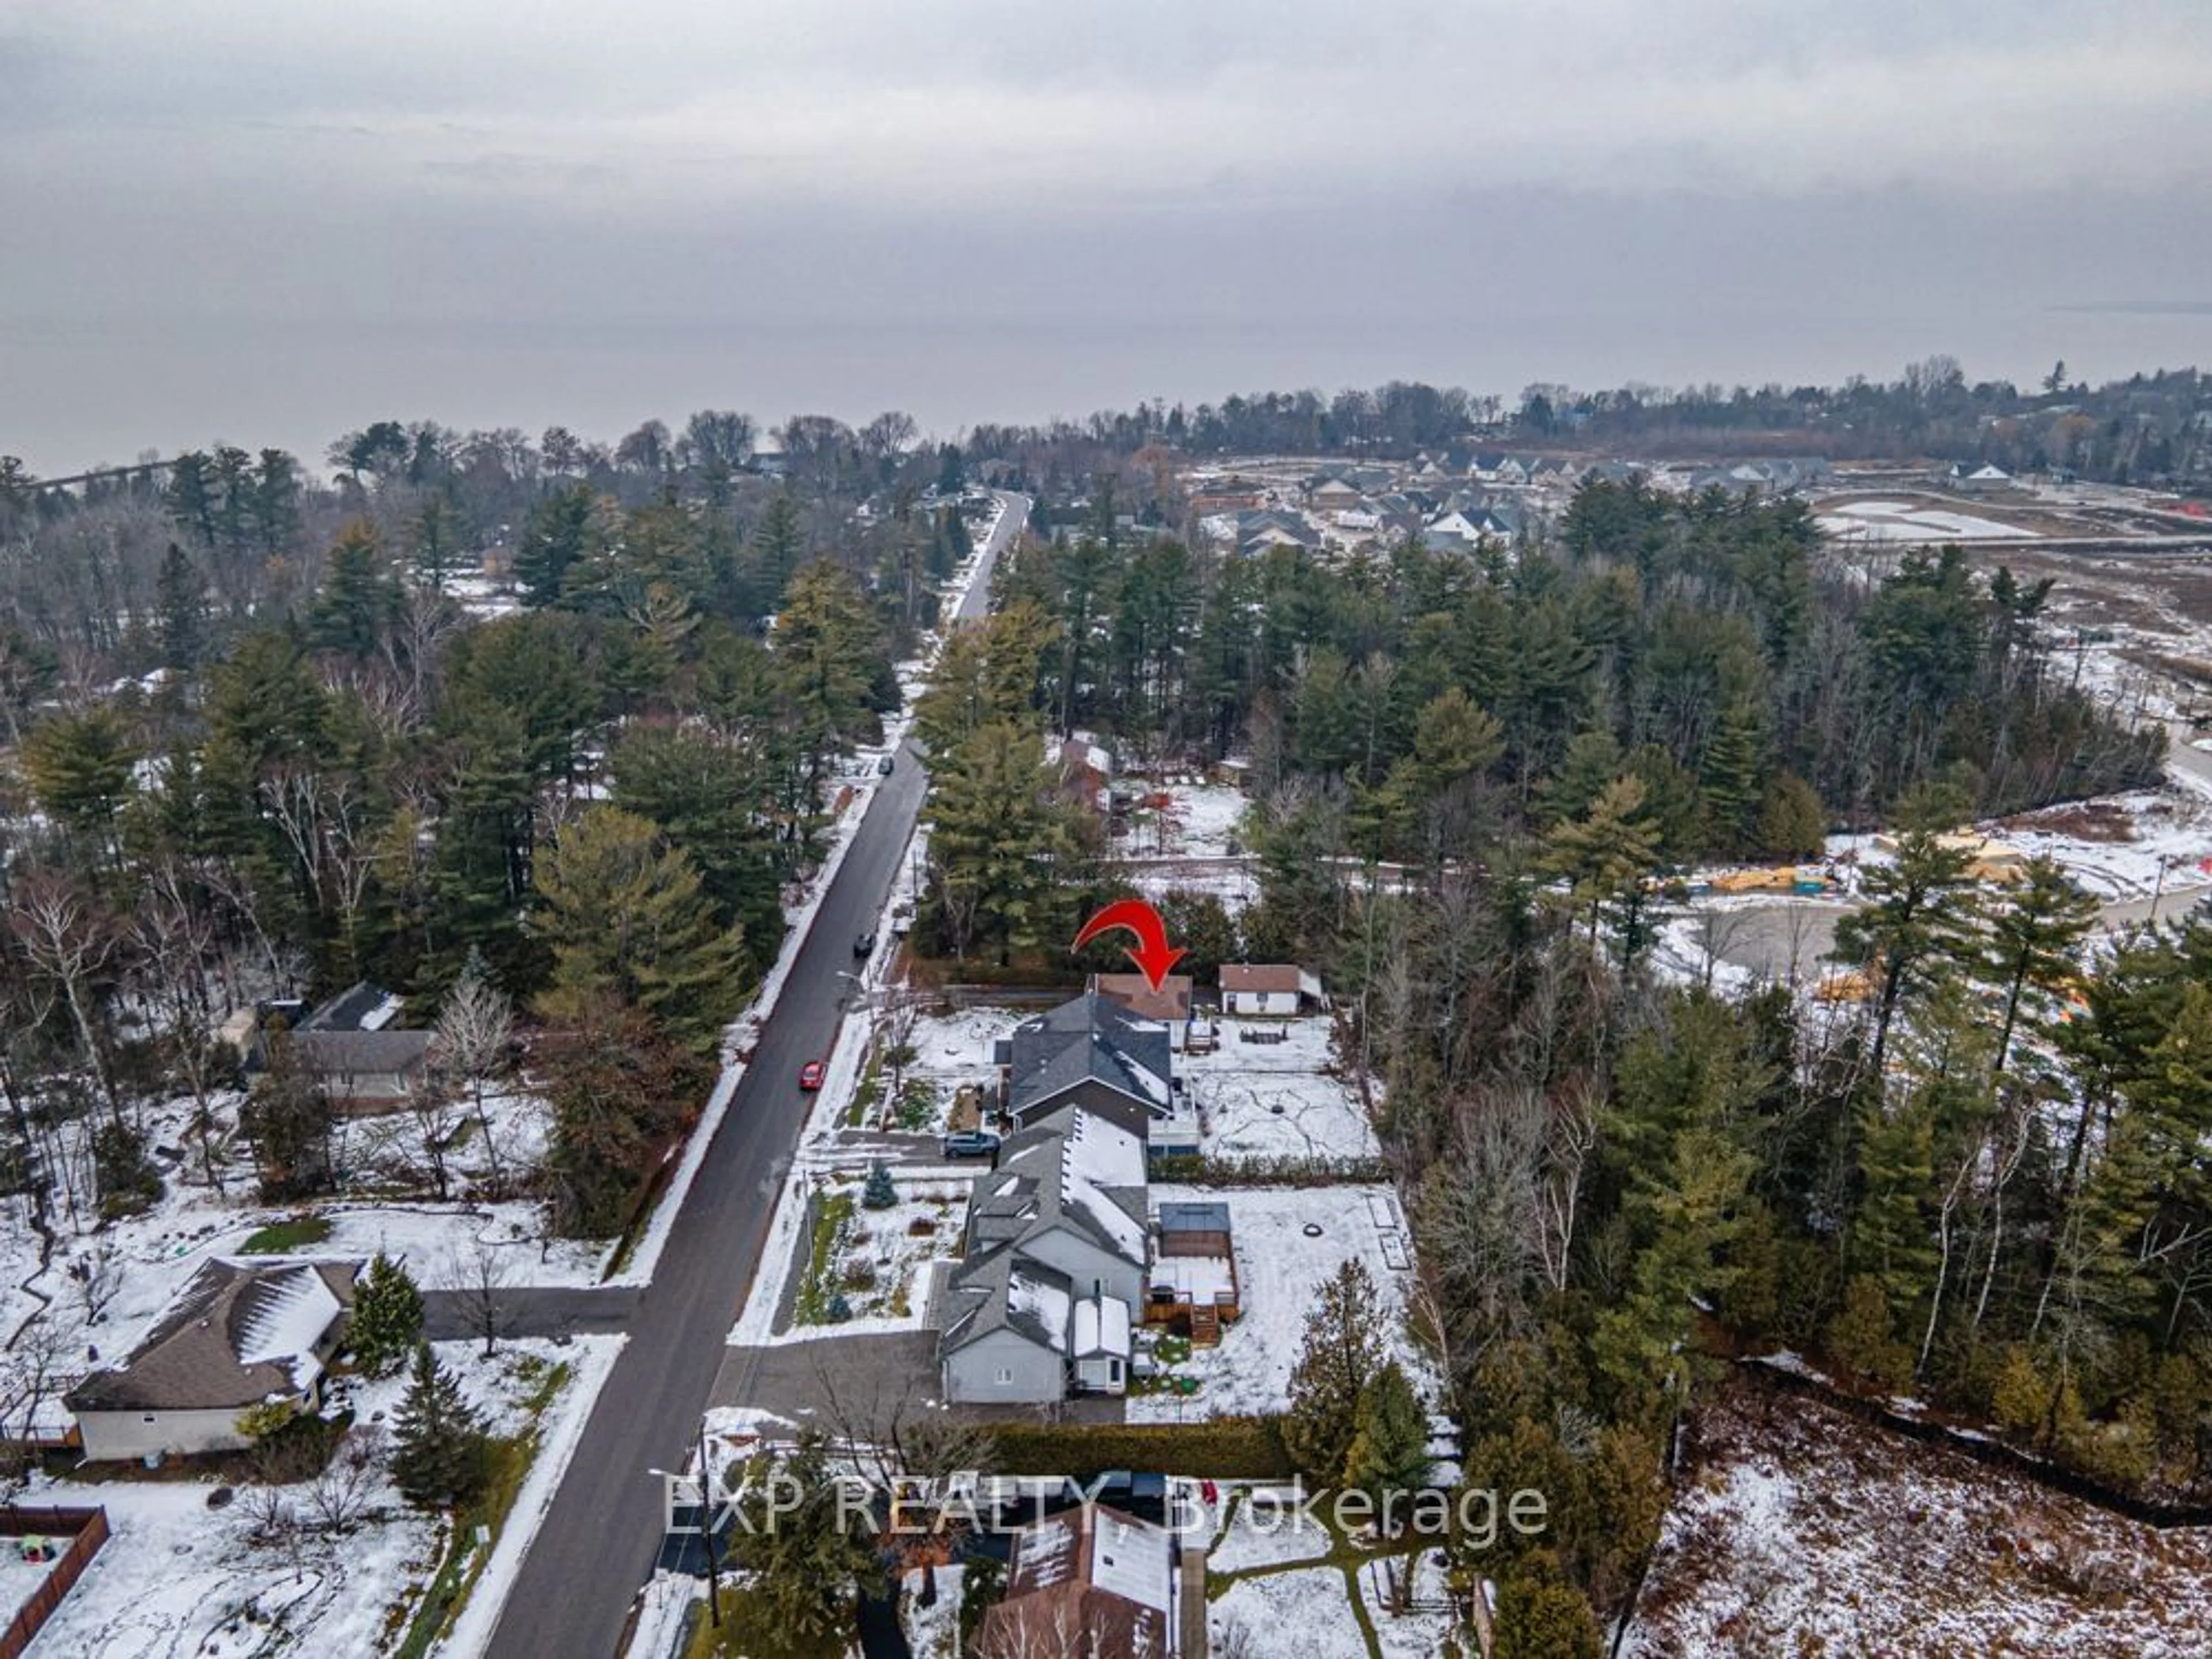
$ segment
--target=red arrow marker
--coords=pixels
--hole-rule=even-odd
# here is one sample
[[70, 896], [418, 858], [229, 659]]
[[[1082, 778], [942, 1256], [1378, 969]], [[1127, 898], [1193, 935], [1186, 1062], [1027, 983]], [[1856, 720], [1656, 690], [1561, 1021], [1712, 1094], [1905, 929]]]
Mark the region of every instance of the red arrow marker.
[[1115, 902], [1099, 911], [1084, 925], [1070, 949], [1078, 951], [1097, 936], [1119, 929], [1131, 932], [1139, 940], [1137, 948], [1124, 948], [1127, 954], [1144, 975], [1154, 992], [1158, 994], [1176, 962], [1188, 954], [1184, 949], [1168, 945], [1164, 921], [1150, 902], [1131, 899]]

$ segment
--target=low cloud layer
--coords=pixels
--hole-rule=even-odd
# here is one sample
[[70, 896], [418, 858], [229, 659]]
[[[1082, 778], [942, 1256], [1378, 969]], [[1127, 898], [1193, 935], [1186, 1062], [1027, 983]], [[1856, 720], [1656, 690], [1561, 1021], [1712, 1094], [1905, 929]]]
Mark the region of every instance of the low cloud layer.
[[[1079, 411], [1110, 400], [1400, 373], [1511, 388], [1511, 376], [1789, 379], [1893, 366], [1932, 349], [2018, 374], [2042, 353], [2195, 355], [2212, 211], [2212, 10], [2196, 0], [1777, 7], [1759, 0], [1571, 0], [1565, 4], [1035, 3], [538, 4], [526, 9], [402, 0], [368, 9], [231, 0], [33, 2], [0, 20], [0, 248], [9, 294], [0, 331], [1, 447], [52, 462], [206, 436], [205, 425], [300, 443], [349, 372], [412, 412], [466, 419], [637, 418], [684, 392], [757, 407], [904, 404], [935, 424]], [[1026, 361], [995, 352], [993, 330], [1031, 342]], [[702, 372], [672, 376], [663, 356], [690, 349]], [[1130, 362], [1174, 384], [1127, 386]]]

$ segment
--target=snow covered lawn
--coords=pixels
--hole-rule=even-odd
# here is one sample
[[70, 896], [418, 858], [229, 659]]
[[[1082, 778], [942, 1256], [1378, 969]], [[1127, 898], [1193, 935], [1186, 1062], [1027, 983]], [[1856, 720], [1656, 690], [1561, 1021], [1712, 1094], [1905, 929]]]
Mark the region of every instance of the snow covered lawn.
[[[1227, 1524], [1208, 1553], [1208, 1571], [1230, 1575], [1251, 1569], [1316, 1560], [1328, 1553], [1334, 1540], [1320, 1524], [1305, 1524], [1296, 1487], [1255, 1487], [1235, 1497]], [[1255, 1510], [1255, 1495], [1261, 1497], [1263, 1507]]]
[[1129, 858], [1175, 857], [1214, 859], [1241, 854], [1245, 850], [1238, 830], [1249, 802], [1241, 788], [1188, 781], [1131, 779], [1127, 783], [1148, 802], [1164, 794], [1166, 805], [1141, 805], [1130, 814], [1129, 833], [1117, 842], [1117, 851]]
[[[253, 1541], [256, 1490], [244, 1486], [225, 1509], [210, 1510], [211, 1479], [40, 1483], [26, 1501], [105, 1506], [112, 1534], [30, 1649], [34, 1659], [234, 1659], [285, 1652], [341, 1655], [377, 1652], [412, 1608], [410, 1587], [424, 1582], [438, 1564], [441, 1523], [408, 1507], [380, 1476], [361, 1522], [344, 1536], [301, 1535], [295, 1547]], [[438, 1352], [495, 1434], [516, 1433], [528, 1422], [527, 1401], [555, 1364], [568, 1363], [573, 1374], [539, 1420], [541, 1468], [568, 1419], [580, 1425], [620, 1339], [593, 1339], [560, 1347], [550, 1343], [509, 1343], [488, 1361], [476, 1344], [439, 1344]], [[388, 1441], [404, 1380], [354, 1383], [357, 1435]], [[533, 1526], [527, 1481], [501, 1540]], [[297, 1513], [311, 1511], [310, 1485], [276, 1489]], [[476, 1595], [499, 1592], [496, 1552]]]
[[[1370, 1559], [1361, 1565], [1357, 1575], [1362, 1596], [1376, 1634], [1383, 1659], [1433, 1659], [1456, 1624], [1447, 1590], [1442, 1551], [1429, 1549], [1411, 1559]], [[1403, 1613], [1393, 1613], [1390, 1574], [1398, 1574]], [[1404, 1584], [1403, 1575], [1412, 1573], [1410, 1587]]]
[[[1179, 1055], [1176, 1064], [1201, 1114], [1205, 1151], [1212, 1157], [1232, 1160], [1281, 1158], [1366, 1158], [1376, 1153], [1376, 1141], [1353, 1086], [1325, 1071], [1333, 1062], [1333, 1024], [1324, 1017], [1310, 1017], [1264, 1025], [1225, 1019], [1219, 1021], [1220, 1042], [1213, 1053]], [[1248, 1043], [1239, 1037], [1245, 1030], [1280, 1032], [1288, 1039], [1279, 1044]]]
[[[816, 1337], [857, 1328], [875, 1332], [921, 1327], [929, 1310], [929, 1280], [935, 1262], [957, 1250], [969, 1182], [955, 1178], [920, 1178], [894, 1167], [890, 1170], [899, 1201], [889, 1208], [871, 1211], [861, 1201], [866, 1178], [854, 1174], [834, 1177], [821, 1191], [824, 1204], [839, 1196], [851, 1203], [819, 1267], [817, 1289], [823, 1303], [836, 1293], [844, 1296], [852, 1316], [840, 1322], [808, 1322], [803, 1293], [793, 1334]], [[793, 1272], [812, 1271], [812, 1239], [800, 1241], [808, 1260], [793, 1263]]]
[[[1322, 1565], [1237, 1579], [1208, 1607], [1208, 1625], [1215, 1650], [1220, 1651], [1232, 1630], [1241, 1632], [1249, 1653], [1272, 1654], [1294, 1651], [1303, 1659], [1370, 1659], [1371, 1650], [1352, 1606], [1351, 1588], [1341, 1568]], [[1293, 1646], [1280, 1645], [1290, 1636]]]
[[1200, 1381], [1198, 1394], [1187, 1397], [1165, 1392], [1128, 1396], [1126, 1416], [1132, 1422], [1280, 1411], [1286, 1407], [1290, 1376], [1303, 1344], [1307, 1314], [1317, 1303], [1321, 1287], [1350, 1259], [1364, 1260], [1378, 1286], [1378, 1309], [1398, 1342], [1401, 1358], [1413, 1358], [1402, 1329], [1405, 1232], [1395, 1197], [1386, 1185], [1217, 1189], [1158, 1183], [1151, 1188], [1152, 1204], [1212, 1200], [1229, 1203], [1243, 1316], [1225, 1328], [1218, 1346], [1196, 1348], [1172, 1370]]

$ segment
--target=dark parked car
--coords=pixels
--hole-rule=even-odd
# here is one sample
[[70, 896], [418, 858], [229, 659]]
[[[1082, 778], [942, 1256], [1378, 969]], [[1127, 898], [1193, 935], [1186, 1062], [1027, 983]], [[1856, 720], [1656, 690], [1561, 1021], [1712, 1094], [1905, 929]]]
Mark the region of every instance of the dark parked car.
[[1164, 1525], [1167, 1516], [1168, 1483], [1166, 1476], [1159, 1473], [1105, 1471], [1095, 1478], [1085, 1492], [1089, 1501], [1120, 1510], [1139, 1519]]
[[866, 958], [872, 953], [877, 942], [876, 934], [872, 931], [864, 931], [854, 937], [852, 954], [857, 958]]
[[895, 766], [894, 756], [886, 754], [879, 759], [876, 769], [879, 775], [889, 775], [894, 771]]
[[995, 1156], [1000, 1146], [1000, 1136], [989, 1132], [979, 1130], [965, 1130], [948, 1133], [942, 1138], [943, 1154], [947, 1158], [979, 1157]]

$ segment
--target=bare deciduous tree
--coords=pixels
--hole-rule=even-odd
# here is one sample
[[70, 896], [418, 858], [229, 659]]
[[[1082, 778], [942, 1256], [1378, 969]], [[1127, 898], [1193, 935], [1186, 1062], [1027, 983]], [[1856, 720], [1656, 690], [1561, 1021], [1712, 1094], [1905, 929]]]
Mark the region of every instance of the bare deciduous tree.
[[125, 1278], [124, 1265], [118, 1258], [112, 1240], [98, 1238], [90, 1249], [70, 1262], [67, 1273], [77, 1288], [77, 1297], [84, 1310], [88, 1324], [99, 1324], [106, 1309], [120, 1291]]
[[34, 967], [55, 983], [65, 1002], [85, 1060], [96, 1079], [112, 1111], [119, 1117], [120, 1109], [106, 1051], [95, 1023], [97, 981], [115, 962], [120, 941], [119, 932], [104, 906], [72, 875], [52, 869], [36, 869], [20, 878], [13, 887], [8, 921]]
[[0, 1358], [0, 1501], [12, 1503], [27, 1485], [37, 1462], [33, 1446], [41, 1411], [59, 1384], [56, 1363], [61, 1349], [61, 1334], [52, 1321], [33, 1315]]
[[407, 1091], [407, 1109], [416, 1129], [416, 1140], [428, 1170], [435, 1198], [443, 1202], [450, 1194], [447, 1158], [453, 1135], [463, 1121], [458, 1103], [445, 1078], [434, 1073], [415, 1079]]
[[483, 1340], [486, 1357], [495, 1353], [497, 1342], [512, 1329], [511, 1290], [514, 1271], [509, 1250], [477, 1238], [466, 1247], [449, 1250], [441, 1267], [440, 1288], [454, 1292], [465, 1309], [469, 1328]]
[[352, 1430], [335, 1454], [310, 1483], [307, 1500], [308, 1511], [318, 1528], [328, 1534], [347, 1533], [365, 1516], [382, 1483], [386, 1438], [380, 1428], [369, 1425]]
[[513, 1009], [507, 994], [490, 981], [480, 958], [473, 951], [440, 1008], [433, 1040], [433, 1060], [436, 1066], [451, 1075], [466, 1079], [471, 1089], [476, 1121], [485, 1147], [491, 1194], [496, 1197], [504, 1188], [495, 1136], [485, 1105], [485, 1085], [504, 1071], [513, 1038]]

